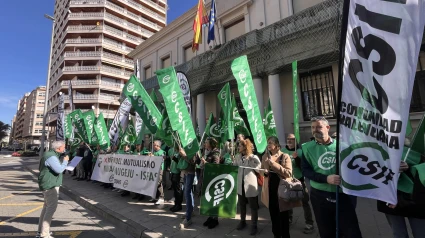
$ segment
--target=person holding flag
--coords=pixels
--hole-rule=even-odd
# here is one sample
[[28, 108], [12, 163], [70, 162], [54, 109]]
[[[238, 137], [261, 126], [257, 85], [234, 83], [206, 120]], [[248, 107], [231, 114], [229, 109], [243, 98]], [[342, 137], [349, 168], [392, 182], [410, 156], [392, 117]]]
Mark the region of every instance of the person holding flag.
[[164, 196], [163, 181], [162, 183], [163, 177], [164, 165], [165, 153], [161, 148], [162, 142], [159, 140], [155, 140], [153, 144], [153, 151], [155, 152], [148, 154], [151, 156], [161, 156], [163, 157], [163, 161], [161, 167], [159, 176], [158, 185], [157, 189], [156, 198], [151, 200], [151, 202], [155, 202], [155, 205], [159, 205], [164, 203]]
[[257, 178], [255, 169], [259, 169], [261, 165], [260, 159], [255, 155], [253, 153], [254, 146], [249, 139], [241, 140], [238, 146], [239, 153], [237, 154], [233, 163], [234, 166], [239, 166], [238, 171], [238, 182], [237, 187], [239, 206], [240, 206], [241, 218], [240, 222], [237, 227], [237, 230], [243, 230], [246, 226], [246, 205], [249, 204], [251, 211], [251, 228], [250, 235], [253, 236], [257, 233], [258, 209], [259, 209], [258, 200], [258, 194], [259, 192]]
[[319, 230], [320, 238], [326, 238], [335, 237], [336, 225], [338, 221], [340, 234], [347, 238], [361, 238], [362, 236], [359, 226], [354, 204], [351, 197], [343, 193], [339, 193], [339, 210], [340, 214], [344, 214], [344, 218], [339, 220], [335, 220], [336, 208], [336, 186], [340, 186], [341, 180], [340, 175], [336, 175], [336, 165], [335, 161], [336, 151], [336, 140], [332, 139], [329, 135], [330, 126], [325, 117], [313, 117], [311, 120], [311, 130], [315, 140], [302, 144], [302, 167], [303, 175], [310, 180], [311, 188], [310, 196], [316, 221]]
[[179, 152], [178, 154], [179, 148], [179, 147], [177, 143], [175, 143], [173, 147], [168, 150], [168, 155], [171, 160], [170, 170], [171, 176], [171, 183], [172, 181], [171, 188], [173, 189], [174, 201], [174, 206], [170, 208], [170, 211], [175, 212], [181, 211], [182, 209], [183, 193], [182, 188], [183, 184], [181, 176], [181, 172], [177, 167], [180, 157]]
[[269, 210], [272, 223], [272, 231], [275, 237], [283, 237], [288, 238], [290, 237], [289, 228], [289, 211], [284, 209], [278, 197], [278, 189], [281, 178], [286, 179], [291, 178], [293, 173], [291, 160], [288, 155], [281, 152], [280, 144], [278, 138], [274, 136], [270, 136], [267, 141], [267, 149], [262, 158], [262, 162], [260, 174], [264, 176], [263, 191], [262, 189], [261, 199], [263, 203]]
[[[202, 167], [207, 163], [221, 164], [221, 161], [220, 152], [218, 148], [218, 143], [216, 139], [211, 137], [210, 137], [206, 139], [204, 148], [208, 153], [206, 156], [201, 158], [201, 167]], [[214, 228], [219, 224], [218, 219], [218, 217], [209, 217], [203, 224], [203, 226], [207, 226], [210, 230]]]
[[[314, 225], [311, 208], [309, 202], [309, 196], [301, 169], [301, 160], [302, 150], [296, 144], [296, 139], [294, 134], [289, 134], [287, 137], [287, 143], [285, 147], [281, 149], [282, 153], [288, 154], [291, 159], [293, 171], [293, 176], [301, 182], [304, 190], [304, 196], [302, 202], [304, 213], [304, 218], [306, 224], [303, 231], [306, 235], [314, 232]], [[293, 211], [292, 208], [289, 212], [289, 219], [290, 225], [292, 222], [292, 217]]]

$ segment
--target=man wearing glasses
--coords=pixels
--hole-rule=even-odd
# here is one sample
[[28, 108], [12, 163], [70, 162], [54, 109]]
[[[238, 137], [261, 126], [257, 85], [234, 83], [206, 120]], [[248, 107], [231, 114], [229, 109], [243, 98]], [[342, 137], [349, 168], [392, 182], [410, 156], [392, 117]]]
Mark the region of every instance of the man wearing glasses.
[[[306, 235], [314, 232], [314, 225], [311, 208], [309, 202], [309, 198], [308, 191], [305, 184], [301, 169], [301, 160], [302, 150], [296, 144], [296, 139], [294, 134], [288, 134], [286, 142], [286, 146], [281, 149], [282, 152], [288, 154], [291, 159], [292, 163], [293, 172], [293, 176], [301, 182], [303, 186], [304, 190], [304, 197], [302, 201], [306, 226], [305, 226], [303, 231]], [[290, 225], [292, 222], [293, 209], [291, 209], [289, 212], [289, 217]]]
[[[303, 175], [310, 180], [311, 186], [310, 196], [316, 221], [321, 238], [334, 238], [336, 235], [336, 221], [335, 217], [336, 211], [336, 186], [340, 186], [341, 180], [340, 176], [336, 174], [336, 140], [329, 137], [329, 131], [330, 127], [328, 121], [323, 117], [315, 117], [311, 119], [311, 130], [315, 140], [302, 144], [302, 167]], [[340, 236], [347, 238], [360, 238], [362, 237], [358, 223], [357, 217], [354, 206], [350, 197], [343, 193], [339, 193], [339, 214], [341, 214], [339, 221]]]

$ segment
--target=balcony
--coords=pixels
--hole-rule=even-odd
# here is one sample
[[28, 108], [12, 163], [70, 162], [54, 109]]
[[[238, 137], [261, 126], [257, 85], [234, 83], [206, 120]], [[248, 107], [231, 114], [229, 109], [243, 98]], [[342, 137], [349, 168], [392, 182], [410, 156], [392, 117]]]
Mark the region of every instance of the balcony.
[[131, 75], [134, 72], [103, 65], [99, 65], [101, 66], [66, 66], [61, 69], [57, 72], [51, 77], [51, 84], [53, 85], [62, 75], [67, 74], [102, 74], [120, 78], [121, 79], [123, 79], [128, 80]]
[[163, 28], [157, 25], [159, 24], [157, 24], [152, 22], [140, 16], [128, 11], [127, 10], [116, 5], [108, 1], [106, 3], [106, 7], [109, 9], [124, 15], [140, 23], [150, 27], [158, 31], [161, 29]]
[[136, 45], [138, 45], [144, 41], [142, 38], [129, 34], [125, 32], [109, 26], [105, 26], [103, 32], [114, 35], [115, 36], [120, 38], [120, 39], [129, 41]]
[[129, 22], [125, 20], [115, 16], [109, 13], [105, 13], [105, 19], [131, 31], [135, 33], [140, 34], [148, 38], [154, 34], [154, 33], [144, 29], [143, 28], [139, 26]]
[[111, 50], [115, 50], [124, 52], [126, 54], [130, 53], [130, 52], [135, 49], [127, 46], [126, 46], [119, 42], [106, 38], [103, 39], [103, 44], [105, 48], [107, 48]]
[[[166, 23], [166, 21], [165, 17], [160, 16], [158, 13], [151, 10], [141, 5], [136, 2], [129, 0], [117, 0], [119, 1], [126, 4], [126, 5], [130, 6], [135, 9], [139, 11], [143, 12], [147, 15], [158, 20], [163, 23]], [[153, 4], [158, 6], [163, 9], [162, 12], [165, 13], [165, 8], [163, 8], [158, 5], [153, 3]], [[150, 0], [143, 0], [144, 3], [150, 2]]]

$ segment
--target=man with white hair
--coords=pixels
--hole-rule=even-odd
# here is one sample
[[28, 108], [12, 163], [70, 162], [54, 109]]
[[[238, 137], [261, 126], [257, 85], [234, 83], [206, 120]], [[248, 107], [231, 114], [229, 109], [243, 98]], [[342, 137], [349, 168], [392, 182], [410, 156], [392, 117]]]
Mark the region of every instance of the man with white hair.
[[56, 141], [52, 143], [52, 149], [44, 154], [42, 159], [40, 160], [39, 169], [39, 175], [38, 179], [39, 187], [43, 194], [44, 198], [44, 205], [40, 216], [39, 223], [38, 232], [36, 237], [44, 237], [48, 238], [51, 237], [50, 232], [50, 225], [52, 217], [56, 210], [58, 203], [59, 192], [59, 188], [62, 184], [62, 174], [68, 164], [69, 159], [68, 155], [64, 156], [62, 164], [59, 158], [65, 151], [65, 141]]
[[166, 156], [164, 151], [161, 148], [162, 142], [159, 140], [155, 140], [153, 144], [153, 148], [154, 154], [150, 153], [151, 156], [161, 156], [163, 157], [163, 161], [162, 163], [160, 172], [159, 177], [157, 191], [156, 195], [156, 199], [153, 199], [150, 201], [155, 202], [156, 205], [159, 205], [164, 203], [164, 193], [162, 180], [163, 180], [164, 161], [165, 157]]

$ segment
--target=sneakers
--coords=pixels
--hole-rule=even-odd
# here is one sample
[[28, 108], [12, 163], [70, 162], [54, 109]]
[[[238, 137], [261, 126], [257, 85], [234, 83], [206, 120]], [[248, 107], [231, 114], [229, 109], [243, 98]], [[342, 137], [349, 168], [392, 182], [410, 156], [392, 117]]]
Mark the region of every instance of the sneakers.
[[304, 234], [310, 234], [314, 232], [314, 226], [312, 225], [306, 224], [306, 225], [303, 231]]
[[160, 205], [164, 203], [164, 199], [161, 198], [159, 199], [155, 202], [155, 205]]
[[180, 222], [180, 229], [183, 229], [188, 227], [192, 224], [192, 220], [189, 220], [189, 221], [185, 219], [184, 220], [181, 224]]
[[[41, 236], [41, 232], [37, 232], [36, 237], [37, 238], [43, 238]], [[55, 237], [50, 236], [54, 233], [52, 232], [50, 232], [48, 237], [45, 238], [53, 238]]]
[[251, 236], [255, 236], [256, 235], [258, 230], [256, 225], [253, 225], [251, 228], [250, 234]]
[[243, 230], [246, 226], [246, 222], [244, 221], [240, 221], [240, 222], [237, 227], [236, 229], [239, 230]]
[[203, 224], [203, 226], [208, 226], [210, 223], [212, 219], [213, 218], [209, 217], [208, 218]]

